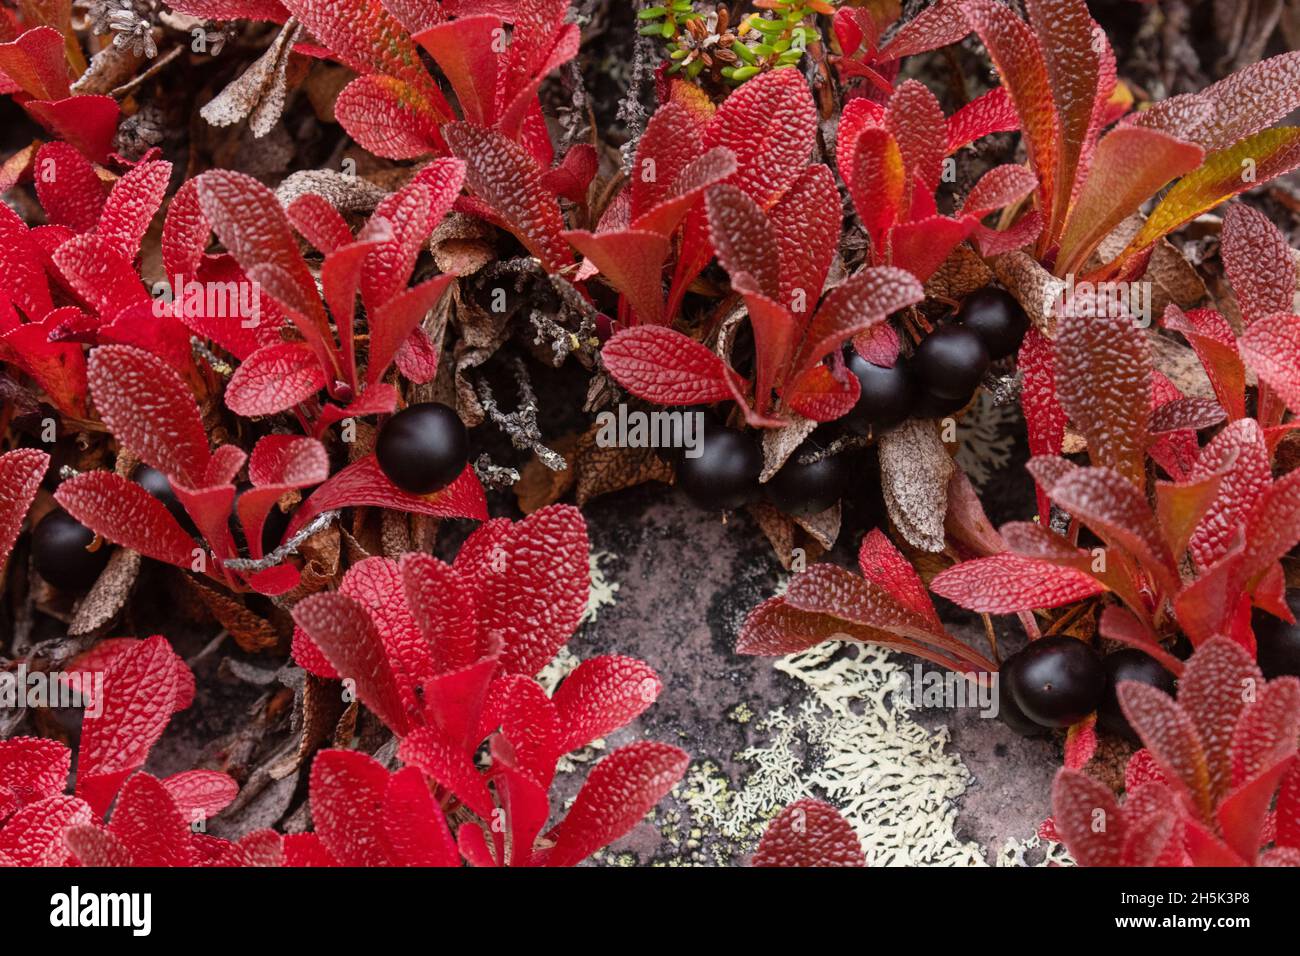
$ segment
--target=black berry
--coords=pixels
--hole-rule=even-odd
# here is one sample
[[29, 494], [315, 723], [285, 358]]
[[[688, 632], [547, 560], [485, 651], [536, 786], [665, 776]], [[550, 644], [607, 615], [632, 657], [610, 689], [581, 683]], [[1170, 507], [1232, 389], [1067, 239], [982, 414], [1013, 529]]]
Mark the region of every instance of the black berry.
[[1096, 709], [1105, 686], [1106, 676], [1101, 660], [1093, 649], [1082, 641], [1067, 637], [1045, 637], [1032, 642], [1011, 660], [1005, 671], [1013, 698], [1025, 716], [1044, 727], [1066, 727], [1078, 722]]
[[762, 468], [762, 455], [756, 440], [745, 432], [706, 422], [697, 457], [691, 457], [691, 449], [684, 454], [677, 468], [677, 482], [690, 499], [698, 505], [712, 510], [738, 508], [757, 499], [759, 492], [758, 478]]
[[[1257, 609], [1253, 612], [1252, 622], [1257, 644], [1257, 661], [1265, 677], [1270, 680], [1283, 676], [1300, 676], [1300, 624], [1288, 624], [1280, 619]], [[1300, 591], [1288, 591], [1287, 603], [1294, 614], [1300, 617]]]
[[939, 398], [965, 401], [969, 399], [979, 384], [989, 364], [989, 352], [980, 337], [973, 331], [960, 325], [942, 325], [931, 332], [917, 347], [912, 364], [913, 369], [925, 391]]
[[59, 589], [74, 592], [84, 592], [92, 587], [108, 562], [111, 550], [106, 541], [93, 551], [86, 550], [95, 540], [95, 534], [61, 509], [50, 512], [34, 529], [32, 536], [32, 555], [36, 570], [44, 580]]
[[955, 399], [940, 397], [928, 392], [922, 392], [913, 405], [911, 411], [911, 417], [918, 419], [936, 419], [952, 415], [966, 407], [971, 396]]
[[1041, 735], [1046, 732], [1047, 728], [1030, 719], [1021, 709], [1011, 692], [1011, 680], [1008, 675], [1009, 670], [1014, 667], [1019, 653], [1004, 660], [999, 671], [998, 685], [999, 705], [998, 716], [1001, 721], [1018, 734], [1028, 737]]
[[1102, 729], [1138, 743], [1137, 735], [1123, 714], [1117, 696], [1117, 685], [1123, 681], [1142, 683], [1159, 689], [1172, 696], [1175, 690], [1175, 677], [1153, 658], [1138, 648], [1125, 648], [1106, 656], [1102, 661], [1106, 677], [1105, 687], [1097, 707], [1098, 723]]
[[873, 429], [877, 431], [887, 429], [903, 421], [911, 411], [916, 395], [916, 389], [912, 373], [906, 361], [900, 356], [891, 368], [875, 365], [850, 348], [846, 356], [846, 366], [858, 378], [860, 385], [860, 396], [854, 407], [842, 420], [847, 431], [863, 436]]
[[132, 480], [161, 502], [186, 532], [192, 536], [197, 536], [198, 531], [188, 513], [177, 497], [166, 475], [149, 465], [141, 463], [132, 471]]
[[987, 287], [972, 294], [963, 302], [957, 316], [961, 325], [977, 334], [985, 345], [991, 359], [999, 359], [1017, 353], [1029, 325], [1028, 316], [1015, 298], [1004, 290], [993, 287]]
[[375, 450], [381, 470], [397, 487], [414, 494], [429, 494], [450, 484], [464, 469], [468, 455], [468, 437], [466, 428], [454, 410], [440, 403], [432, 402], [409, 406], [391, 417], [382, 427], [377, 438]]
[[802, 456], [815, 454], [821, 449], [814, 443], [805, 443], [793, 453], [786, 462], [763, 487], [768, 499], [779, 509], [791, 516], [807, 516], [820, 513], [833, 506], [848, 490], [851, 475], [847, 460], [840, 454], [822, 458], [810, 464], [803, 464], [799, 460]]

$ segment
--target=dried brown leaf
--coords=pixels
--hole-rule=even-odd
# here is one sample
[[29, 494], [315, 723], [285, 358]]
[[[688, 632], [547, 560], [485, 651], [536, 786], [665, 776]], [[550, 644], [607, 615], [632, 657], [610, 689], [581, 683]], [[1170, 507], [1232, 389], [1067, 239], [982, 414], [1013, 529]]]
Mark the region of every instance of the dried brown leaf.
[[906, 540], [915, 547], [930, 552], [940, 552], [945, 546], [944, 526], [947, 508], [947, 489], [954, 465], [944, 446], [934, 422], [912, 419], [882, 435], [878, 444], [881, 470], [881, 482], [889, 517]]

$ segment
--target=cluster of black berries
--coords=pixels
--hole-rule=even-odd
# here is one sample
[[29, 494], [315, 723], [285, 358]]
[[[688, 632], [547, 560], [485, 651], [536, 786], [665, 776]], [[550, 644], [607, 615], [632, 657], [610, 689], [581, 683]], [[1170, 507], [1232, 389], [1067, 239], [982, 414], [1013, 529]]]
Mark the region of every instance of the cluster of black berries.
[[[956, 412], [970, 401], [991, 361], [1015, 354], [1028, 328], [1028, 317], [1017, 301], [1004, 290], [990, 287], [971, 294], [963, 303], [953, 323], [940, 326], [920, 343], [911, 359], [900, 357], [891, 368], [873, 364], [849, 347], [845, 364], [860, 382], [860, 397], [853, 409], [836, 424], [849, 434], [863, 436], [891, 428], [909, 417], [932, 418]], [[842, 454], [822, 456], [823, 445], [818, 435], [792, 454], [783, 467], [765, 484], [758, 483], [764, 460], [758, 442], [747, 432], [712, 423], [706, 426], [701, 454], [696, 458], [683, 457], [677, 464], [677, 481], [692, 501], [707, 509], [735, 509], [764, 497], [782, 511], [793, 516], [813, 515], [832, 506], [848, 490], [852, 472]]]

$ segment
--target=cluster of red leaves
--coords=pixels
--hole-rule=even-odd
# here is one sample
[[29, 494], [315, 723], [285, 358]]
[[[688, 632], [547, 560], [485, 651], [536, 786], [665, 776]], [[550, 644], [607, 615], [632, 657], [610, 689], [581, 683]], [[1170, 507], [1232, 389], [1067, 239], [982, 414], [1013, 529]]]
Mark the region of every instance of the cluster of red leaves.
[[[77, 520], [106, 539], [163, 562], [203, 573], [232, 588], [252, 588], [266, 594], [283, 594], [297, 585], [300, 572], [288, 561], [241, 578], [224, 564], [240, 555], [230, 524], [232, 516], [238, 521], [253, 558], [262, 558], [262, 528], [271, 509], [290, 491], [320, 485], [296, 511], [288, 535], [325, 509], [368, 504], [446, 517], [486, 518], [486, 503], [481, 486], [469, 465], [450, 486], [431, 496], [416, 496], [395, 487], [380, 471], [372, 453], [331, 477], [325, 447], [314, 438], [281, 434], [263, 436], [249, 456], [234, 443], [211, 449], [199, 407], [181, 375], [154, 355], [133, 346], [105, 345], [91, 351], [88, 373], [95, 408], [118, 440], [142, 461], [164, 473], [206, 544], [206, 553], [159, 500], [125, 476], [106, 470], [87, 471], [61, 483], [55, 499]], [[252, 487], [236, 497], [235, 477], [246, 464]]]
[[[405, 186], [383, 199], [355, 238], [341, 214], [322, 197], [308, 192], [284, 209], [272, 191], [247, 175], [223, 170], [209, 171], [184, 184], [169, 209], [163, 239], [164, 256], [177, 275], [205, 274], [204, 251], [210, 231], [214, 230], [245, 277], [260, 286], [275, 303], [272, 319], [286, 318], [301, 340], [285, 341], [280, 323], [245, 317], [236, 323], [205, 315], [191, 323], [242, 361], [224, 394], [229, 409], [243, 416], [270, 415], [312, 400], [323, 389], [338, 402], [315, 415], [302, 416], [314, 436], [343, 419], [358, 415], [390, 413], [396, 408], [397, 390], [381, 381], [394, 361], [405, 378], [417, 383], [429, 382], [437, 372], [438, 351], [419, 324], [456, 277], [443, 274], [408, 288], [421, 249], [461, 192], [465, 168], [458, 160], [442, 159], [426, 164]], [[324, 303], [293, 234], [293, 226], [325, 256], [320, 269]], [[369, 338], [364, 376], [358, 372], [354, 327], [358, 293], [364, 307]]]
[[835, 12], [831, 25], [841, 52], [832, 58], [843, 81], [862, 79], [868, 84], [867, 95], [891, 95], [902, 58], [959, 42], [970, 30], [954, 3], [946, 0], [923, 11], [896, 31], [890, 40], [882, 45], [881, 38], [897, 21], [900, 9], [897, 5], [875, 4], [859, 7], [842, 7]]
[[[995, 0], [955, 0], [954, 5], [983, 42], [1019, 118], [1031, 167], [1038, 178], [1037, 211], [1044, 221], [1036, 246], [1037, 257], [1059, 275], [1086, 272], [1086, 278], [1139, 278], [1154, 244], [1168, 233], [1235, 195], [1300, 166], [1300, 129], [1270, 127], [1300, 105], [1300, 53], [1289, 53], [1254, 64], [1196, 94], [1173, 97], [1104, 132], [1126, 112], [1131, 98], [1117, 82], [1114, 57], [1105, 35], [1091, 18], [1084, 0], [1028, 0], [1029, 24]], [[1178, 182], [1164, 195], [1125, 248], [1107, 263], [1089, 265], [1099, 243], [1146, 201], [1177, 178]], [[1245, 162], [1254, 174], [1242, 175]]]
[[971, 188], [956, 216], [940, 215], [935, 197], [952, 154], [985, 135], [1019, 128], [1015, 110], [1003, 87], [993, 90], [946, 118], [936, 97], [924, 84], [910, 79], [895, 89], [885, 106], [865, 98], [851, 100], [843, 110], [836, 143], [837, 164], [871, 244], [872, 262], [904, 268], [924, 283], [962, 242], [972, 238], [982, 254], [990, 256], [1022, 247], [1037, 239], [1043, 220], [1035, 210], [1026, 213], [1012, 226], [1002, 232], [981, 224], [985, 216], [1018, 203], [1039, 185], [1034, 173], [1024, 166], [1009, 163], [990, 170]]
[[[987, 613], [1012, 613], [1059, 606], [1109, 591], [1120, 603], [1106, 608], [1099, 622], [1102, 635], [1146, 649], [1177, 674], [1181, 665], [1163, 650], [1159, 641], [1181, 630], [1196, 646], [1217, 635], [1228, 636], [1253, 654], [1252, 605], [1292, 622], [1280, 559], [1300, 541], [1300, 471], [1272, 478], [1272, 442], [1282, 430], [1266, 430], [1255, 418], [1239, 417], [1228, 423], [1201, 449], [1195, 431], [1221, 423], [1226, 413], [1215, 401], [1185, 398], [1151, 366], [1149, 337], [1129, 317], [1068, 302], [1057, 327], [1055, 384], [1060, 422], [1068, 418], [1087, 441], [1091, 464], [1084, 468], [1054, 454], [1038, 454], [1027, 463], [1043, 495], [1073, 517], [1068, 534], [1056, 534], [1045, 522], [1013, 522], [1000, 529], [1009, 550], [958, 564], [932, 579], [932, 591], [970, 609]], [[1221, 371], [1210, 370], [1226, 404], [1239, 410], [1245, 402], [1238, 386], [1244, 377], [1238, 360], [1235, 387]], [[1103, 556], [1076, 547], [1079, 524], [1094, 532], [1106, 545]], [[1227, 340], [1213, 339], [1220, 370], [1236, 354], [1229, 331]], [[1154, 482], [1154, 506], [1148, 499], [1148, 456], [1172, 477]], [[1208, 329], [1213, 312], [1197, 318]], [[1285, 280], [1293, 288], [1294, 265]], [[1230, 227], [1225, 245], [1235, 244]]]
[[751, 860], [751, 865], [758, 867], [865, 867], [866, 860], [856, 833], [834, 807], [815, 799], [804, 799], [788, 805], [770, 822]]
[[105, 640], [73, 662], [69, 678], [77, 678], [84, 693], [96, 689], [102, 699], [90, 698], [82, 724], [73, 794], [66, 794], [72, 754], [65, 745], [49, 739], [21, 737], [0, 741], [0, 866], [163, 866], [220, 864], [237, 851], [233, 844], [203, 832], [202, 822], [230, 804], [239, 790], [234, 780], [216, 771], [190, 770], [159, 779], [141, 771], [150, 751], [165, 731], [173, 713], [191, 706], [195, 689], [192, 673], [163, 637], [142, 640], [128, 638]]
[[1124, 682], [1117, 688], [1121, 707], [1146, 746], [1131, 757], [1126, 772], [1124, 802], [1119, 804], [1110, 788], [1076, 770], [1059, 770], [1053, 791], [1054, 818], [1043, 827], [1047, 836], [1064, 842], [1081, 866], [1300, 866], [1300, 768], [1296, 756], [1300, 727], [1300, 680], [1288, 677], [1266, 682], [1249, 654], [1233, 642], [1217, 637], [1196, 650], [1180, 679], [1177, 700], [1150, 686]]
[[[74, 95], [70, 83], [85, 71], [86, 63], [71, 27], [72, 3], [68, 0], [50, 3], [22, 5], [28, 15], [42, 17], [43, 23], [21, 23], [11, 8], [0, 8], [0, 95], [9, 95], [35, 120], [94, 162], [105, 162], [112, 148], [120, 112], [117, 101], [111, 96], [92, 94]], [[4, 168], [0, 173], [0, 183], [10, 184], [14, 171]]]
[[192, 366], [186, 330], [167, 316], [157, 317], [153, 301], [133, 266], [144, 235], [163, 200], [171, 171], [170, 163], [146, 158], [106, 189], [95, 166], [67, 143], [53, 142], [39, 148], [31, 172], [48, 224], [30, 229], [11, 208], [0, 205], [0, 356], [34, 379], [61, 413], [72, 418], [86, 418], [87, 387], [84, 343], [109, 342], [140, 345], [159, 355], [182, 372]]
[[[735, 398], [754, 425], [779, 425], [772, 413], [774, 396], [804, 416], [823, 421], [840, 417], [857, 401], [859, 385], [838, 360], [842, 343], [882, 322], [890, 313], [922, 300], [921, 284], [900, 269], [869, 268], [821, 296], [840, 237], [842, 216], [834, 178], [828, 166], [806, 162], [815, 134], [816, 108], [798, 70], [782, 69], [755, 78], [729, 97], [701, 129], [691, 109], [671, 101], [657, 112], [638, 147], [632, 185], [619, 196], [630, 228], [566, 234], [623, 294], [639, 324], [618, 331], [601, 350], [606, 369], [636, 396], [661, 404], [697, 404]], [[752, 401], [746, 395], [748, 384], [719, 357], [688, 336], [659, 323], [671, 319], [686, 288], [715, 254], [748, 306], [757, 355]], [[663, 308], [660, 270], [645, 271], [645, 261], [663, 263], [679, 221], [681, 232], [667, 310]], [[665, 168], [677, 172], [668, 183], [637, 174], [637, 169], [662, 178]], [[701, 191], [707, 199], [703, 206], [687, 209]], [[651, 221], [669, 228], [648, 230]]]
[[784, 594], [764, 601], [750, 612], [742, 626], [736, 648], [742, 654], [777, 656], [796, 653], [828, 640], [848, 638], [911, 654], [958, 672], [995, 672], [998, 666], [948, 633], [940, 620], [923, 582], [909, 563], [879, 528], [864, 537], [859, 553], [860, 576], [831, 563], [818, 563], [793, 576]]
[[[294, 607], [296, 661], [318, 677], [347, 680], [359, 699], [400, 738], [398, 757], [406, 767], [393, 774], [364, 754], [323, 752], [313, 766], [310, 795], [316, 834], [285, 840], [285, 853], [302, 853], [307, 842], [313, 859], [349, 865], [458, 864], [462, 857], [474, 865], [572, 865], [629, 830], [682, 777], [689, 757], [675, 746], [642, 741], [617, 749], [595, 765], [566, 816], [543, 834], [551, 812], [547, 795], [561, 757], [625, 725], [653, 703], [662, 686], [649, 666], [627, 657], [607, 656], [584, 660], [549, 697], [535, 676], [567, 642], [586, 608], [589, 586], [588, 542], [582, 514], [570, 506], [548, 506], [518, 523], [493, 518], [469, 537], [450, 566], [424, 553], [365, 560], [349, 569], [338, 591], [309, 596]], [[444, 815], [459, 807], [475, 815], [451, 836]], [[490, 763], [483, 769], [474, 760], [486, 740]]]

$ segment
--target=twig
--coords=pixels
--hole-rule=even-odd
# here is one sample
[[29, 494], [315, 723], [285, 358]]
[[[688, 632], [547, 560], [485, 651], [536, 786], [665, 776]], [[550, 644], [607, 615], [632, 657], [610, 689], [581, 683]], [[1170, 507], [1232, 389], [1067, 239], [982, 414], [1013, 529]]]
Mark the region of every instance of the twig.
[[260, 559], [242, 558], [229, 559], [223, 562], [224, 568], [244, 574], [258, 572], [280, 564], [289, 557], [296, 554], [299, 546], [310, 537], [323, 530], [340, 514], [340, 510], [330, 510], [318, 515], [286, 542]]
[[565, 459], [543, 443], [541, 432], [537, 422], [538, 404], [523, 361], [516, 355], [511, 361], [518, 387], [519, 403], [515, 411], [507, 413], [501, 410], [487, 381], [481, 378], [477, 382], [477, 394], [484, 409], [491, 418], [508, 436], [515, 448], [533, 451], [546, 467], [556, 472], [568, 468]]
[[473, 467], [476, 474], [482, 482], [494, 487], [507, 487], [519, 481], [521, 476], [519, 472], [515, 469], [494, 464], [486, 453], [482, 453], [475, 461]]

